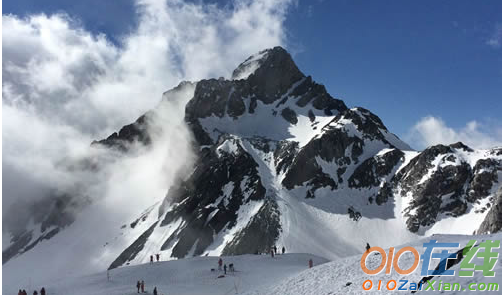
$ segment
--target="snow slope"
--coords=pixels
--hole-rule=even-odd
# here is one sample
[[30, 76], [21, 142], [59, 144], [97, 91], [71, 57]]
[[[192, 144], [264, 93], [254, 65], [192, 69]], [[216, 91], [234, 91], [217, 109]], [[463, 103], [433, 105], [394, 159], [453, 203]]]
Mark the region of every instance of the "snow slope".
[[[22, 285], [3, 285], [3, 294], [15, 294], [19, 288], [24, 288], [31, 294], [33, 288], [40, 289], [43, 285], [50, 295], [64, 295], [68, 294], [79, 295], [113, 295], [136, 294], [136, 282], [144, 279], [146, 292], [152, 294], [155, 285], [160, 294], [194, 295], [199, 294], [238, 294], [249, 291], [258, 292], [302, 271], [308, 268], [308, 260], [312, 258], [315, 266], [327, 262], [327, 260], [310, 254], [284, 254], [272, 258], [267, 255], [247, 255], [228, 257], [222, 257], [225, 264], [233, 263], [236, 271], [222, 278], [217, 278], [224, 273], [217, 270], [218, 257], [197, 257], [150, 264], [149, 263], [118, 268], [109, 272], [110, 278], [108, 282], [107, 272], [101, 272], [96, 274], [80, 277], [60, 277], [51, 281], [33, 282]], [[212, 267], [216, 271], [211, 271]]]
[[[409, 283], [418, 283], [422, 279], [420, 272], [422, 265], [422, 260], [416, 271], [407, 276], [398, 275], [394, 270], [387, 276], [383, 270], [379, 275], [369, 276], [362, 271], [360, 264], [362, 253], [354, 256], [330, 262], [305, 271], [263, 291], [251, 291], [245, 294], [251, 295], [286, 294], [290, 295], [331, 294], [410, 294], [410, 291], [389, 291], [383, 286], [390, 280], [410, 280], [407, 286], [409, 289]], [[473, 277], [467, 278], [458, 276], [460, 264], [455, 265], [450, 269], [455, 270], [455, 277], [436, 276], [432, 279], [437, 281], [434, 287], [438, 287], [440, 279], [443, 283], [459, 283], [461, 287], [467, 289], [470, 283], [495, 283], [502, 284], [502, 256], [500, 255], [494, 269], [495, 277], [483, 277], [482, 272], [475, 272]], [[417, 240], [411, 243], [395, 247], [396, 251], [406, 246], [411, 246], [416, 248], [421, 255], [424, 251], [423, 244], [433, 239], [442, 242], [459, 243], [462, 249], [472, 238], [478, 243], [485, 240], [502, 240], [502, 233], [491, 235], [472, 236], [452, 235], [437, 235]], [[399, 261], [399, 266], [403, 269], [408, 269], [413, 263], [413, 255], [409, 252], [404, 254]], [[381, 262], [381, 257], [373, 254], [369, 256], [367, 265], [369, 269], [376, 269]], [[369, 279], [373, 280], [373, 288], [368, 291], [363, 291], [362, 284]], [[445, 291], [440, 293], [449, 294], [467, 294], [469, 290], [464, 291]], [[439, 259], [431, 259], [430, 269], [434, 269], [439, 263]], [[500, 294], [500, 292], [483, 292], [477, 290], [475, 294]], [[482, 262], [481, 258], [474, 258], [473, 262], [479, 266]], [[382, 290], [377, 290], [378, 280], [382, 280]], [[444, 248], [456, 253], [460, 248]], [[439, 293], [429, 290], [425, 293], [435, 294]], [[500, 253], [500, 249], [494, 249], [491, 251]]]
[[[309, 254], [290, 253], [283, 255], [277, 255], [274, 259], [267, 255], [247, 255], [222, 257], [225, 264], [235, 264], [236, 272], [221, 278], [217, 277], [223, 273], [217, 270], [218, 257], [196, 257], [151, 264], [147, 263], [133, 266], [120, 267], [109, 272], [110, 280], [106, 271], [91, 275], [78, 277], [62, 276], [51, 281], [34, 281], [21, 285], [3, 285], [3, 292], [13, 294], [21, 287], [31, 292], [33, 288], [40, 289], [43, 285], [51, 295], [68, 294], [93, 294], [97, 295], [136, 294], [135, 284], [137, 280], [144, 280], [147, 293], [151, 294], [155, 285], [160, 294], [188, 294], [192, 295], [203, 294], [235, 294], [258, 295], [286, 294], [290, 295], [333, 294], [395, 294], [403, 291], [377, 290], [376, 284], [381, 279], [384, 285], [390, 280], [407, 280], [411, 283], [418, 283], [422, 278], [420, 274], [422, 261], [415, 272], [407, 276], [398, 275], [394, 270], [387, 276], [384, 271], [374, 276], [370, 276], [361, 271], [360, 262], [362, 253], [329, 262], [325, 259]], [[460, 248], [448, 248], [449, 252], [457, 251], [465, 246], [469, 240], [485, 241], [502, 239], [502, 233], [490, 235], [471, 236], [453, 235], [437, 235], [419, 239], [407, 244], [396, 246], [396, 251], [406, 246], [415, 247], [421, 255], [424, 251], [423, 244], [433, 239], [439, 242], [449, 242], [460, 243]], [[474, 277], [462, 278], [458, 276], [460, 264], [454, 265], [451, 269], [455, 270], [456, 275], [452, 277], [434, 277], [436, 288], [440, 280], [444, 283], [459, 283], [461, 287], [467, 289], [470, 283], [495, 283], [502, 284], [502, 257], [499, 257], [494, 269], [496, 273], [494, 277], [483, 277], [481, 272], [475, 272]], [[411, 253], [406, 253], [400, 258], [399, 265], [403, 270], [409, 268], [413, 262]], [[368, 257], [368, 268], [375, 269], [381, 263], [381, 257], [373, 254]], [[364, 291], [361, 284], [369, 279], [373, 280], [375, 286], [369, 291]], [[435, 268], [440, 261], [432, 259], [430, 269]], [[310, 269], [307, 267], [309, 259], [313, 259], [314, 267]], [[452, 291], [445, 294], [465, 294], [466, 291]], [[479, 292], [475, 294], [499, 294], [496, 292]], [[479, 258], [474, 258], [473, 262], [480, 264]], [[432, 295], [438, 293], [429, 291]], [[492, 251], [499, 252], [500, 248]], [[355, 251], [362, 252], [362, 248]], [[410, 290], [403, 293], [410, 294]]]

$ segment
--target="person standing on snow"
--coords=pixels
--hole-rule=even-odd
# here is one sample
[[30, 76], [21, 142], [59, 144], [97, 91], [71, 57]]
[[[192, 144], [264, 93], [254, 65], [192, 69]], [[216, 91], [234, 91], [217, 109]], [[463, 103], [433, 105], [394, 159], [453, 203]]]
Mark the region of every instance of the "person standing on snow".
[[156, 259], [158, 263], [160, 259], [160, 254], [156, 254]]
[[274, 252], [272, 248], [270, 252], [271, 253], [271, 257], [274, 258]]
[[38, 295], [38, 292], [35, 290], [33, 293], [33, 295]]
[[218, 270], [221, 271], [222, 269], [222, 265], [223, 263], [221, 258], [219, 258], [218, 263]]
[[22, 293], [21, 289], [19, 289], [18, 295], [23, 295], [23, 291]]
[[153, 291], [153, 295], [158, 295], [158, 292], [156, 287], [154, 287]]
[[366, 248], [366, 252], [368, 252], [371, 247], [370, 247], [369, 243], [367, 243]]
[[137, 286], [136, 284], [137, 289], [137, 293], [141, 292], [140, 291], [141, 283], [140, 281], [137, 281]]
[[313, 260], [311, 259], [309, 259], [309, 268], [312, 268], [313, 266]]
[[283, 245], [282, 250], [282, 254], [285, 254], [285, 247]]
[[274, 254], [278, 255], [277, 254], [277, 248], [274, 244], [273, 250], [274, 248]]
[[150, 264], [153, 264], [153, 255], [150, 255]]
[[145, 289], [145, 284], [143, 279], [141, 282], [141, 292], [144, 293], [146, 292], [144, 291]]
[[224, 268], [224, 274], [226, 275], [227, 270], [227, 266], [225, 263]]
[[44, 287], [42, 287], [42, 289], [40, 291], [40, 295], [46, 295], [46, 292]]

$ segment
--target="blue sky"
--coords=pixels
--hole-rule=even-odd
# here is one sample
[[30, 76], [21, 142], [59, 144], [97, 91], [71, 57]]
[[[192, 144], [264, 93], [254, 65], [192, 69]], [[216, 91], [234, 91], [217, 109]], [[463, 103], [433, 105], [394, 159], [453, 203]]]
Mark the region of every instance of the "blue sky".
[[[316, 81], [325, 85], [332, 95], [343, 100], [350, 106], [364, 106], [380, 116], [390, 130], [402, 137], [414, 141], [409, 131], [423, 123], [430, 131], [440, 128], [453, 132], [452, 140], [472, 137], [470, 131], [473, 122], [476, 136], [481, 134], [486, 140], [494, 136], [496, 144], [502, 137], [502, 5], [500, 1], [326, 1], [301, 1], [289, 7], [284, 24], [286, 35], [286, 46], [303, 72], [313, 76]], [[3, 2], [3, 13], [24, 16], [36, 13], [47, 13], [64, 12], [79, 20], [84, 28], [96, 34], [103, 33], [115, 43], [137, 26], [138, 19], [132, 0], [112, 1], [91, 0], [81, 1], [50, 0], [46, 1], [26, 0], [8, 0]], [[220, 6], [231, 5], [226, 1], [208, 1]], [[424, 118], [432, 118], [437, 121], [424, 121]]]

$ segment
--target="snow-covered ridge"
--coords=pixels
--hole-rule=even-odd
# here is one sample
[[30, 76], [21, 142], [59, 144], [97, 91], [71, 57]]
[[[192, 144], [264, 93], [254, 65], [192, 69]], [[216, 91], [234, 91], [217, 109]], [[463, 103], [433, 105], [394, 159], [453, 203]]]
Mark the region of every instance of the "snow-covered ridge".
[[[112, 220], [117, 232], [101, 233], [96, 220], [89, 220], [84, 213], [72, 224], [50, 239], [24, 253], [20, 252], [4, 266], [11, 274], [6, 281], [28, 276], [51, 276], [62, 271], [71, 275], [109, 268], [114, 270], [148, 262], [151, 254], [160, 253], [162, 258], [174, 260], [196, 256], [245, 254], [269, 251], [274, 246], [285, 246], [288, 252], [308, 252], [332, 260], [357, 255], [367, 242], [385, 247], [406, 243], [434, 233], [454, 233], [469, 234], [478, 229], [499, 199], [497, 192], [502, 180], [502, 151], [496, 149], [479, 151], [457, 144], [446, 146], [438, 145], [419, 152], [415, 151], [388, 130], [376, 115], [363, 108], [348, 109], [343, 101], [332, 98], [325, 88], [300, 72], [287, 52], [281, 48], [273, 48], [250, 58], [241, 65], [250, 74], [234, 80], [216, 79], [187, 82], [164, 94], [163, 101], [187, 102], [184, 119], [192, 134], [197, 159], [191, 170], [176, 184], [145, 208], [138, 208], [138, 214], [121, 220]], [[114, 148], [119, 144], [127, 154], [127, 146], [121, 142], [153, 138], [144, 124], [152, 114], [163, 114], [164, 102], [157, 109], [107, 140], [98, 142], [103, 146]], [[61, 261], [43, 273], [24, 270], [31, 260], [44, 265], [52, 265], [50, 261], [60, 245], [71, 245], [68, 251], [61, 251]], [[73, 248], [100, 247], [100, 256], [91, 260], [72, 256]], [[77, 245], [79, 234], [95, 231], [96, 238], [92, 245]], [[144, 140], [145, 146], [156, 142]], [[488, 223], [498, 225], [489, 218]]]

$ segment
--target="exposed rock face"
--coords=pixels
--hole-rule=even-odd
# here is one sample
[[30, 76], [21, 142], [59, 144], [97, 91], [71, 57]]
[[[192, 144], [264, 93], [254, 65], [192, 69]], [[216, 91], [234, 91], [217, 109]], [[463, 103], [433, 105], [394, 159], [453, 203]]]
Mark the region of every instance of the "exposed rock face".
[[115, 132], [105, 139], [97, 141], [92, 142], [92, 145], [104, 145], [104, 146], [116, 148], [122, 151], [127, 151], [130, 144], [134, 142], [139, 142], [145, 145], [151, 144], [151, 139], [147, 131], [148, 125], [147, 118], [149, 114], [145, 114], [139, 118], [133, 123], [125, 126], [121, 128], [119, 132]]
[[47, 197], [34, 203], [31, 208], [33, 223], [38, 225], [36, 230], [22, 230], [13, 234], [10, 246], [3, 250], [2, 257], [3, 265], [14, 257], [28, 251], [33, 248], [42, 241], [50, 239], [66, 227], [72, 224], [75, 220], [74, 213], [77, 212], [90, 201], [85, 197], [77, 198], [73, 198], [68, 195], [58, 195]]
[[494, 198], [494, 204], [489, 211], [484, 220], [477, 231], [477, 234], [495, 233], [502, 229], [502, 188], [500, 188], [496, 194]]
[[393, 149], [381, 155], [377, 155], [364, 161], [362, 164], [357, 167], [349, 179], [349, 186], [354, 188], [365, 187], [373, 187], [378, 186], [381, 182], [381, 180], [390, 174], [396, 165], [404, 160], [404, 154], [401, 150]]
[[[330, 186], [335, 189], [338, 183], [343, 182], [342, 176], [347, 167], [360, 164], [362, 154], [371, 154], [377, 145], [379, 149], [396, 147], [388, 139], [390, 135], [378, 117], [364, 109], [356, 108], [357, 109], [346, 110], [337, 115], [333, 120], [323, 127], [321, 133], [313, 138], [308, 144], [299, 151], [285, 177], [282, 184], [289, 189], [306, 184], [311, 185], [316, 189], [320, 187]], [[381, 177], [389, 173], [392, 168], [396, 165], [402, 155], [401, 151], [397, 150], [386, 157], [378, 168], [377, 175], [370, 175], [374, 177]], [[369, 162], [362, 165], [349, 179], [352, 187], [356, 187], [356, 181], [371, 181], [364, 179], [363, 170], [374, 164]], [[336, 164], [338, 176], [332, 179], [324, 172], [319, 161]], [[379, 178], [371, 178], [372, 183], [380, 183]]]
[[494, 159], [482, 159], [478, 160], [473, 168], [473, 175], [472, 179], [470, 183], [470, 190], [468, 190], [467, 200], [471, 202], [481, 199], [489, 194], [492, 187], [493, 187], [494, 183], [498, 182], [498, 171], [502, 171], [502, 166], [500, 162]]
[[279, 235], [281, 228], [279, 217], [280, 217], [280, 213], [274, 200], [267, 199], [256, 215], [254, 215], [248, 225], [235, 235], [234, 239], [223, 249], [222, 254], [225, 255], [236, 255], [254, 253], [266, 253], [274, 246]]
[[127, 263], [128, 262], [133, 260], [144, 248], [145, 244], [157, 225], [158, 222], [156, 222], [148, 228], [148, 230], [141, 234], [141, 236], [132, 244], [121, 253], [112, 263], [109, 267], [108, 270], [116, 268]]
[[[501, 170], [501, 159], [492, 158], [480, 159], [473, 166], [467, 162], [470, 153], [474, 155], [475, 151], [461, 143], [457, 143], [449, 146], [439, 145], [428, 148], [410, 161], [394, 178], [394, 183], [401, 188], [401, 196], [411, 195], [412, 199], [408, 208], [405, 209], [405, 215], [408, 216], [407, 225], [410, 231], [417, 232], [420, 227], [429, 227], [435, 223], [440, 213], [455, 217], [466, 213], [469, 205], [481, 199], [488, 197], [494, 184], [498, 183], [498, 174]], [[481, 208], [480, 211], [484, 212], [488, 208]], [[491, 152], [487, 152], [485, 156], [489, 156]]]

